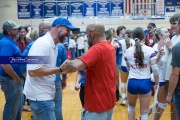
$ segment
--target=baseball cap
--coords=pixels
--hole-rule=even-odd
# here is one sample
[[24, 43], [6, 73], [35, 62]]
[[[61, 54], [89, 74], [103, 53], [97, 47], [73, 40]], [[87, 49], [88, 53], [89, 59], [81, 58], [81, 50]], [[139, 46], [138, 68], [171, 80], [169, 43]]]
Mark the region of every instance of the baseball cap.
[[154, 23], [149, 23], [148, 26], [156, 27], [156, 24]]
[[6, 21], [3, 25], [3, 28], [1, 29], [6, 30], [17, 29], [21, 26], [19, 25], [17, 25], [14, 21], [10, 20]]
[[68, 19], [62, 17], [58, 17], [60, 18], [57, 18], [53, 21], [52, 26], [53, 27], [58, 26], [56, 25], [64, 26], [72, 30], [73, 31], [77, 29], [77, 28], [72, 25], [69, 21]]

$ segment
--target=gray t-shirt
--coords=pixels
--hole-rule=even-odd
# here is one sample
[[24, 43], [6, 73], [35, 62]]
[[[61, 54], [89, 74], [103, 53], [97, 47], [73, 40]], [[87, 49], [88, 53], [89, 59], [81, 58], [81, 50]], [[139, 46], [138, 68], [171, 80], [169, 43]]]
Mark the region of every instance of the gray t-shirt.
[[[180, 49], [180, 42], [179, 42], [173, 47], [172, 52], [172, 59], [171, 64], [172, 66], [180, 68], [180, 51], [179, 53]], [[180, 95], [180, 77], [179, 75], [179, 79], [175, 90], [174, 93]]]

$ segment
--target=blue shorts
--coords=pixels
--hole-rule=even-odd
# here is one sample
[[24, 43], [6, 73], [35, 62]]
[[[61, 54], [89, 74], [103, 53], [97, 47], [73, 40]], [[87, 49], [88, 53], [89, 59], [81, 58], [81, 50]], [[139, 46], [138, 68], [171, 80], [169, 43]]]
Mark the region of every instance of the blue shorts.
[[128, 72], [127, 67], [125, 66], [121, 66], [121, 70], [124, 72]]
[[[165, 82], [159, 82], [159, 85], [160, 87], [165, 86]], [[155, 84], [156, 83], [151, 81], [151, 83], [154, 87]]]
[[129, 93], [134, 95], [139, 94], [145, 94], [149, 93], [152, 89], [151, 79], [150, 78], [148, 79], [137, 79], [131, 78], [133, 79], [129, 79], [127, 89]]

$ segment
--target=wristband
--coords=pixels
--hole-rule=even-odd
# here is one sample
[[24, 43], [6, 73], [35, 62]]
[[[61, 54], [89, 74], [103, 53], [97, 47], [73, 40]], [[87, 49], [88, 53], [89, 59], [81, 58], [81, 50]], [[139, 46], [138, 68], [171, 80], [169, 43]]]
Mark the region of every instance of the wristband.
[[63, 72], [61, 68], [59, 68], [60, 72]]

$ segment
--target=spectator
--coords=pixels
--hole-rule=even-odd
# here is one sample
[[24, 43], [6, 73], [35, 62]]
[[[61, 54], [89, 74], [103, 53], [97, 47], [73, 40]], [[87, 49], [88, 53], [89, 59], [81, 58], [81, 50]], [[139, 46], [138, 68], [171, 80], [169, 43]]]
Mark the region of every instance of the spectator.
[[145, 36], [145, 45], [152, 47], [154, 46], [155, 42], [153, 39], [155, 38], [153, 38], [154, 36], [154, 31], [156, 28], [156, 24], [154, 23], [149, 23], [147, 27], [148, 31], [149, 31]]
[[60, 68], [60, 70], [64, 72], [68, 72], [86, 69], [86, 78], [85, 89], [84, 108], [82, 111], [82, 119], [102, 120], [103, 119], [108, 120], [112, 119], [113, 109], [116, 103], [116, 80], [115, 69], [116, 71], [115, 64], [115, 50], [111, 43], [105, 39], [104, 32], [105, 30], [104, 25], [96, 23], [94, 24], [89, 24], [86, 29], [88, 41], [90, 48], [87, 52], [87, 53], [77, 59], [70, 61], [66, 61]]
[[42, 59], [47, 59], [47, 57], [42, 57], [47, 55], [49, 60], [48, 64], [43, 63], [39, 64], [28, 64], [27, 67], [27, 75], [24, 90], [25, 96], [29, 99], [31, 108], [33, 112], [33, 115], [37, 116], [37, 119], [44, 120], [54, 120], [56, 119], [55, 112], [55, 105], [54, 100], [55, 94], [55, 74], [59, 74], [62, 72], [60, 72], [58, 67], [56, 67], [56, 61], [58, 52], [57, 49], [56, 45], [60, 42], [64, 42], [64, 38], [69, 36], [70, 32], [70, 30], [72, 30], [76, 29], [67, 19], [60, 17], [54, 20], [52, 24], [52, 27], [49, 32], [48, 32], [43, 36], [37, 39], [34, 43], [30, 49], [28, 56], [38, 56], [44, 58]]
[[[2, 119], [5, 120], [21, 120], [22, 106], [22, 100], [23, 80], [23, 76], [21, 72], [18, 64], [10, 64], [10, 62], [7, 64], [0, 63], [0, 82], [2, 91], [4, 92], [5, 100], [6, 101], [4, 106], [3, 117]], [[2, 60], [5, 58], [2, 57], [6, 56], [12, 57], [21, 55], [21, 52], [15, 41], [16, 40], [19, 33], [18, 29], [20, 26], [21, 25], [17, 25], [14, 21], [10, 20], [9, 20], [4, 23], [3, 24], [3, 33], [4, 35], [1, 41], [0, 57], [1, 56], [2, 58], [0, 58]]]

